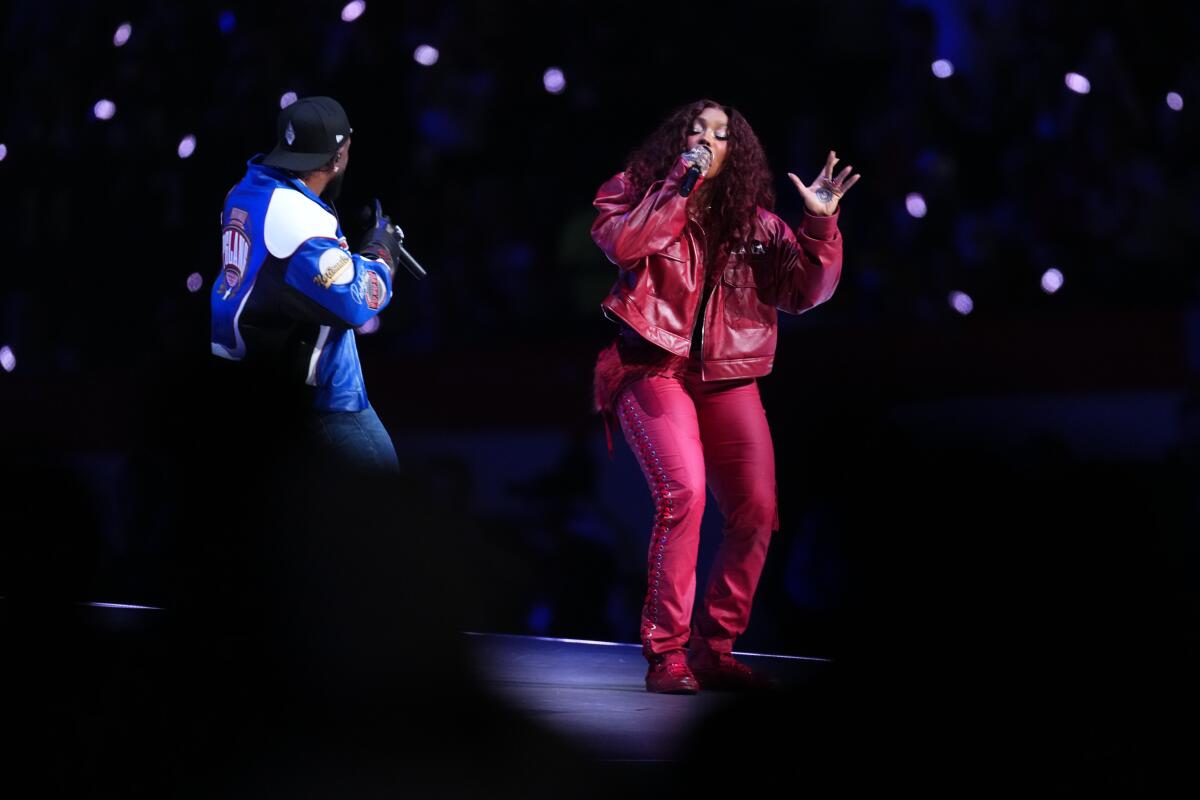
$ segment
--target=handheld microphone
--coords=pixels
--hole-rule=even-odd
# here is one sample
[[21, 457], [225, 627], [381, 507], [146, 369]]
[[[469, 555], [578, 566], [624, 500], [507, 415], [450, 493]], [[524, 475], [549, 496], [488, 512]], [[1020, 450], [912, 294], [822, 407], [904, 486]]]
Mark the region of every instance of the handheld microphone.
[[[680, 196], [685, 197], [689, 196], [697, 181], [701, 173], [701, 166], [697, 163], [693, 163], [689, 168], [681, 183], [679, 191]], [[703, 147], [707, 150], [710, 163], [712, 155], [711, 150], [706, 143], [701, 142], [697, 147]]]
[[400, 259], [413, 277], [418, 280], [424, 279], [428, 274], [411, 254], [407, 250], [403, 245], [403, 234], [400, 228], [396, 225], [397, 245], [397, 249], [400, 256]]
[[[403, 244], [405, 236], [402, 229], [383, 214], [380, 201], [375, 198], [374, 205], [374, 223], [377, 227], [383, 225], [391, 236], [395, 249], [394, 255], [398, 256], [397, 261], [401, 262], [413, 277], [418, 280], [426, 278], [428, 273], [407, 250]], [[363, 208], [363, 219], [369, 218], [372, 212], [370, 208]]]

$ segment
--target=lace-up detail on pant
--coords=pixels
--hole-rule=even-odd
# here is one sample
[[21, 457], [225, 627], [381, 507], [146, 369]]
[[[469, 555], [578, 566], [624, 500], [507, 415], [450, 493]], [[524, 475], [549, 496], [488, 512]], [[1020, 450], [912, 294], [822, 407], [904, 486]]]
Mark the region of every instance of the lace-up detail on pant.
[[644, 648], [649, 652], [649, 639], [658, 626], [660, 588], [664, 580], [663, 571], [663, 561], [674, 518], [673, 500], [668, 479], [655, 445], [648, 435], [637, 407], [627, 393], [619, 406], [619, 413], [622, 425], [634, 446], [633, 450], [650, 486], [655, 508], [654, 525], [652, 529], [649, 556], [649, 577], [646, 601], [647, 616], [646, 629], [642, 632]]

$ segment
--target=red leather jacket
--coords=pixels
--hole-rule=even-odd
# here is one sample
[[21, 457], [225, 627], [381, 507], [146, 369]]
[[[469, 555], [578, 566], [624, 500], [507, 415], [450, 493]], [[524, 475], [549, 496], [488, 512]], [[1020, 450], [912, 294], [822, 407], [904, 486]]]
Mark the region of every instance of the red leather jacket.
[[[843, 246], [837, 226], [838, 212], [827, 218], [806, 213], [797, 235], [775, 214], [759, 207], [750, 240], [729, 253], [705, 309], [700, 336], [701, 375], [705, 381], [764, 376], [772, 369], [777, 337], [777, 309], [796, 315], [830, 299], [840, 278]], [[704, 230], [687, 215], [687, 198], [679, 196], [679, 186], [688, 166], [680, 158], [664, 180], [653, 183], [643, 198], [632, 196], [625, 173], [616, 175], [600, 188], [593, 203], [600, 213], [592, 228], [593, 239], [620, 270], [611, 292], [601, 304], [606, 315], [624, 321], [646, 340], [678, 356], [688, 356], [706, 276]]]

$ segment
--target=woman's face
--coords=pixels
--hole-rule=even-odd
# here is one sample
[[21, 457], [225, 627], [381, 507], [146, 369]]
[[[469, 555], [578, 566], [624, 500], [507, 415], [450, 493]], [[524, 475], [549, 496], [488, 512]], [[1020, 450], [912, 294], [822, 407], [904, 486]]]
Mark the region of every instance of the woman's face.
[[714, 107], [704, 109], [692, 122], [688, 130], [687, 149], [693, 148], [702, 142], [708, 145], [714, 155], [706, 178], [713, 178], [721, 171], [728, 146], [728, 117], [722, 109]]

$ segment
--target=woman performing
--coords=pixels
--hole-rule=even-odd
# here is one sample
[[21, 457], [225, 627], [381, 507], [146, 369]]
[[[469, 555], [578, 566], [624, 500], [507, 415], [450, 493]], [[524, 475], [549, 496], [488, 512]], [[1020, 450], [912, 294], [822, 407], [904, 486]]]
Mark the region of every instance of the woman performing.
[[[749, 123], [734, 109], [705, 99], [675, 111], [633, 154], [626, 170], [602, 185], [593, 203], [600, 213], [591, 231], [595, 241], [619, 270], [617, 281], [601, 307], [621, 327], [615, 342], [599, 355], [595, 378], [596, 404], [607, 416], [616, 416], [649, 484], [656, 511], [649, 546], [649, 574], [640, 627], [648, 691], [692, 694], [701, 689], [753, 689], [771, 686], [770, 679], [732, 658], [733, 641], [745, 630], [771, 535], [778, 527], [773, 443], [756, 381], [772, 369], [777, 336], [777, 309], [797, 315], [828, 300], [841, 277], [842, 241], [837, 225], [840, 198], [861, 178], [847, 166], [835, 175], [834, 151], [811, 186], [788, 173], [807, 210], [796, 234], [773, 212], [774, 194], [765, 154]], [[724, 533], [700, 608], [692, 621], [698, 548], [706, 485], [711, 488], [725, 520]]]

